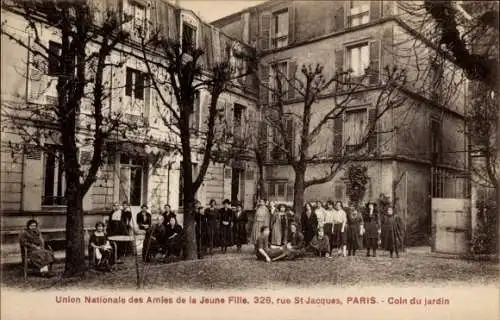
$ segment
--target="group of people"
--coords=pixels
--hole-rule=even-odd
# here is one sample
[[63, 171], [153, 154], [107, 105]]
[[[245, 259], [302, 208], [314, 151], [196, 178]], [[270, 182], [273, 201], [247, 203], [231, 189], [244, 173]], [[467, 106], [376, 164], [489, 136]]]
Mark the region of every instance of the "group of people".
[[[259, 260], [272, 261], [302, 257], [308, 252], [321, 257], [346, 256], [354, 256], [358, 250], [365, 248], [367, 256], [376, 256], [379, 247], [389, 251], [391, 257], [399, 257], [399, 250], [403, 243], [403, 226], [401, 218], [395, 214], [392, 206], [380, 210], [374, 202], [367, 203], [362, 210], [355, 207], [344, 207], [341, 201], [314, 202], [306, 203], [300, 218], [285, 204], [278, 204], [259, 200], [256, 205], [250, 237], [247, 233], [248, 217], [240, 202], [232, 204], [227, 198], [222, 203], [222, 207], [218, 209], [216, 201], [211, 199], [207, 208], [203, 208], [200, 202], [196, 201], [194, 211], [196, 240], [199, 259], [208, 253], [212, 255], [215, 248], [220, 248], [222, 253], [227, 252], [228, 247], [236, 246], [238, 253], [250, 238], [255, 247], [255, 252]], [[176, 213], [166, 204], [162, 213], [154, 216], [150, 213], [147, 206], [143, 205], [133, 221], [129, 204], [125, 202], [121, 206], [115, 203], [107, 218], [107, 223], [98, 222], [89, 240], [89, 254], [93, 255], [97, 268], [110, 271], [110, 266], [115, 263], [120, 263], [121, 259], [130, 249], [126, 242], [117, 242], [116, 251], [117, 261], [109, 240], [109, 236], [118, 236], [143, 235], [142, 258], [146, 263], [159, 253], [165, 260], [171, 256], [180, 257], [185, 240], [183, 227], [178, 224]], [[23, 255], [43, 275], [51, 275], [50, 269], [54, 261], [54, 254], [45, 244], [36, 220], [29, 220], [24, 231], [20, 234], [20, 242]]]
[[[354, 256], [358, 250], [365, 248], [367, 256], [376, 256], [379, 247], [389, 251], [391, 257], [399, 257], [399, 250], [403, 244], [403, 224], [401, 218], [395, 214], [392, 206], [379, 210], [374, 202], [369, 202], [362, 210], [356, 207], [344, 207], [341, 201], [328, 201], [324, 203], [318, 201], [306, 203], [300, 218], [296, 218], [294, 213], [283, 204], [277, 206], [273, 203], [267, 204], [261, 199], [256, 207], [252, 234], [252, 238], [255, 245], [255, 252], [259, 260], [272, 261], [301, 257], [307, 252], [311, 252], [316, 255], [329, 258], [335, 255], [347, 256]], [[300, 230], [296, 230], [299, 224]]]

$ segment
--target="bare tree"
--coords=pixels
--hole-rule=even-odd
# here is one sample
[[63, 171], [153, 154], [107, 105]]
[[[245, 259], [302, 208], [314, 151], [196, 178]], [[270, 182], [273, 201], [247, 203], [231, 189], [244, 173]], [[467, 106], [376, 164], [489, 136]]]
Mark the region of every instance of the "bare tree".
[[[85, 255], [83, 198], [96, 179], [99, 169], [102, 165], [106, 139], [120, 126], [120, 116], [111, 112], [106, 101], [110, 97], [111, 65], [109, 58], [116, 45], [126, 39], [128, 34], [120, 30], [122, 22], [117, 13], [103, 6], [97, 7], [83, 1], [58, 2], [10, 1], [3, 3], [2, 8], [15, 15], [22, 17], [26, 23], [27, 31], [30, 35], [27, 40], [9, 27], [9, 20], [2, 23], [1, 33], [16, 44], [28, 51], [31, 58], [28, 78], [50, 79], [38, 88], [32, 88], [30, 95], [35, 99], [27, 99], [27, 104], [11, 104], [4, 108], [2, 116], [11, 120], [27, 142], [43, 147], [47, 151], [59, 154], [63, 165], [66, 184], [63, 203], [67, 205], [66, 214], [66, 253], [65, 276], [81, 275], [86, 269]], [[47, 105], [34, 95], [42, 96], [53, 82], [56, 88], [56, 97]], [[83, 160], [81, 156], [82, 147], [86, 145], [92, 147], [88, 159]], [[46, 38], [47, 34], [56, 35], [58, 44], [49, 44]], [[47, 149], [44, 140], [57, 142], [55, 148]]]
[[[180, 40], [163, 37], [160, 32], [153, 32], [148, 38], [143, 37], [142, 42], [143, 59], [146, 65], [150, 78], [150, 84], [156, 95], [156, 107], [161, 118], [161, 122], [170, 129], [170, 134], [174, 136], [175, 144], [182, 157], [183, 201], [184, 225], [186, 238], [185, 259], [196, 259], [197, 255], [195, 236], [194, 205], [196, 193], [202, 185], [211, 162], [224, 161], [231, 158], [234, 153], [233, 136], [227, 125], [224, 109], [219, 108], [219, 99], [222, 94], [238, 86], [236, 79], [241, 79], [250, 74], [254, 64], [252, 51], [239, 46], [229, 38], [225, 40], [225, 45], [221, 47], [221, 58], [217, 61], [209, 61], [204, 49], [197, 48], [192, 45], [182, 44]], [[195, 109], [202, 92], [207, 102], [200, 107], [205, 108], [201, 126], [193, 126], [195, 119]], [[192, 166], [192, 158], [194, 151], [202, 155], [198, 169], [195, 173]], [[151, 47], [159, 59], [150, 58]]]
[[[381, 74], [369, 67], [363, 76], [353, 77], [352, 70], [344, 71], [338, 69], [334, 76], [326, 77], [322, 65], [303, 65], [298, 72], [285, 73], [279, 69], [279, 65], [272, 64], [270, 82], [266, 78], [261, 76], [261, 85], [265, 93], [269, 91], [270, 101], [262, 120], [271, 128], [273, 138], [270, 142], [271, 157], [292, 167], [295, 174], [294, 187], [294, 212], [300, 216], [304, 203], [304, 193], [307, 188], [331, 181], [350, 161], [371, 159], [376, 153], [377, 135], [393, 131], [395, 127], [382, 129], [378, 124], [380, 119], [391, 110], [400, 107], [406, 98], [397, 90], [405, 85], [406, 77], [405, 72], [396, 68], [385, 68], [385, 73]], [[361, 89], [370, 90], [370, 100], [369, 122], [359, 137], [352, 137], [355, 141], [343, 141], [343, 137], [332, 133], [341, 130], [346, 111], [359, 96]], [[320, 176], [306, 175], [308, 168], [323, 163], [327, 168]], [[286, 105], [291, 96], [299, 98], [299, 105]], [[328, 103], [320, 109], [316, 106], [321, 99], [327, 99]], [[317, 141], [326, 134], [332, 136], [323, 143]]]

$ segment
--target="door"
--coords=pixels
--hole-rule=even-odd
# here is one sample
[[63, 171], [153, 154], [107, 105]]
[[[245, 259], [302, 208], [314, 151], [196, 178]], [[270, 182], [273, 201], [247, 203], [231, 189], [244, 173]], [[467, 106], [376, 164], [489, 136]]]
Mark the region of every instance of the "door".
[[458, 199], [432, 198], [432, 205], [433, 252], [456, 254], [466, 254], [468, 251], [468, 244], [470, 237], [471, 224], [470, 203], [469, 199]]

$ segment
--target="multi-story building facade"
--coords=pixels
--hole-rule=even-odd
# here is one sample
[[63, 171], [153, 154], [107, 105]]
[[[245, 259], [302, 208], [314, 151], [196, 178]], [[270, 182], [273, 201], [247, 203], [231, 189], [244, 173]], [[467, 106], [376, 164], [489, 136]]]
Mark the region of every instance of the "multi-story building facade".
[[[252, 51], [249, 47], [203, 21], [191, 11], [181, 9], [170, 1], [119, 0], [121, 1], [96, 2], [101, 10], [119, 9], [120, 14], [128, 14], [133, 18], [122, 27], [130, 29], [131, 34], [126, 43], [118, 44], [109, 61], [120, 62], [106, 71], [105, 78], [110, 90], [104, 107], [107, 112], [121, 114], [124, 125], [134, 124], [135, 130], [118, 131], [106, 142], [108, 155], [98, 174], [97, 179], [84, 198], [85, 226], [90, 228], [98, 221], [102, 221], [114, 202], [128, 201], [135, 213], [145, 203], [154, 212], [159, 212], [166, 204], [183, 213], [181, 156], [170, 147], [180, 143], [179, 137], [171, 131], [171, 126], [163, 122], [166, 107], [158, 107], [158, 95], [148, 83], [147, 68], [143, 60], [136, 25], [144, 26], [144, 30], [158, 30], [171, 39], [179, 39], [186, 48], [192, 46], [205, 49], [203, 61], [208, 71], [216, 63], [233, 55], [224, 48], [241, 48]], [[65, 214], [65, 185], [63, 169], [57, 152], [46, 152], [50, 146], [59, 144], [57, 130], [52, 130], [54, 116], [49, 107], [57, 100], [55, 67], [50, 60], [45, 68], [34, 68], [33, 55], [26, 49], [2, 35], [2, 82], [1, 183], [2, 240], [15, 242], [27, 219], [36, 218], [47, 238], [64, 238]], [[242, 201], [248, 210], [253, 206], [255, 188], [253, 163], [247, 159], [223, 163], [211, 162], [204, 182], [196, 196], [204, 204], [213, 198], [220, 204], [224, 198]], [[240, 78], [220, 96], [217, 108], [223, 110], [228, 128], [236, 135], [246, 127], [249, 118], [255, 114], [257, 96], [245, 78]], [[87, 124], [92, 123], [91, 108], [83, 102], [79, 118], [81, 131], [77, 139], [82, 142], [79, 150], [80, 161], [84, 169], [93, 151], [83, 142], [89, 134]], [[191, 121], [194, 132], [202, 132], [207, 123], [210, 95], [202, 89], [196, 97], [195, 108]], [[29, 43], [25, 20], [15, 13], [2, 9], [2, 14], [7, 20], [7, 28]], [[23, 136], [22, 127], [38, 126], [46, 137], [42, 140], [43, 148]], [[40, 36], [56, 55], [60, 40], [54, 30], [39, 28]], [[17, 106], [26, 109], [31, 106], [45, 107], [47, 112], [22, 119], [23, 114], [14, 112], [7, 106]], [[192, 165], [195, 169], [200, 165], [202, 153], [196, 148], [203, 136], [193, 135]], [[175, 98], [170, 102], [177, 108]], [[17, 117], [15, 122], [8, 116]]]
[[[442, 176], [449, 173], [462, 172], [467, 169], [466, 140], [463, 133], [464, 119], [464, 101], [462, 77], [455, 67], [436, 48], [426, 37], [425, 31], [393, 1], [269, 1], [218, 20], [212, 23], [226, 33], [256, 47], [263, 68], [279, 63], [284, 73], [292, 75], [304, 64], [322, 64], [326, 80], [339, 70], [351, 70], [354, 75], [362, 75], [367, 65], [374, 66], [381, 74], [385, 66], [404, 68], [407, 72], [407, 85], [404, 91], [408, 98], [404, 105], [384, 114], [376, 125], [379, 130], [376, 141], [377, 150], [370, 159], [361, 161], [367, 168], [370, 179], [364, 201], [375, 200], [382, 193], [394, 198], [398, 210], [404, 217], [408, 231], [408, 243], [426, 243], [431, 233], [431, 198], [442, 196], [449, 181]], [[360, 91], [350, 107], [345, 112], [343, 123], [332, 131], [326, 130], [316, 143], [319, 149], [323, 145], [329, 145], [340, 135], [343, 147], [353, 142], [370, 120], [370, 115], [380, 88], [375, 84], [371, 89]], [[269, 151], [266, 164], [265, 177], [269, 199], [280, 201], [293, 200], [294, 173], [291, 167], [277, 161]], [[347, 199], [345, 182], [341, 172], [332, 181], [306, 189], [305, 200]], [[309, 178], [320, 175], [333, 159], [324, 163], [311, 164], [306, 173]], [[325, 95], [315, 105], [313, 116], [319, 114], [333, 103], [331, 96]], [[292, 95], [286, 102], [289, 111], [300, 114], [304, 102]], [[261, 97], [261, 101], [268, 101], [267, 92]], [[294, 137], [295, 143], [299, 142], [296, 131]], [[272, 140], [272, 131], [267, 133]]]
[[[207, 24], [190, 11], [178, 8], [170, 1], [123, 0], [121, 8], [130, 12], [138, 21], [149, 19], [160, 25], [163, 31], [171, 37], [193, 42], [207, 51], [205, 63], [216, 61], [224, 54], [224, 44], [233, 42], [258, 53], [260, 66], [278, 65], [285, 74], [292, 74], [306, 63], [322, 63], [326, 77], [338, 71], [349, 69], [362, 76], [367, 65], [376, 66], [380, 72], [386, 65], [406, 68], [408, 76], [405, 94], [410, 98], [406, 104], [385, 114], [377, 125], [381, 132], [373, 142], [377, 152], [360, 162], [368, 168], [369, 181], [365, 200], [375, 200], [381, 192], [394, 198], [399, 211], [403, 214], [410, 236], [408, 244], [417, 243], [430, 235], [431, 198], [444, 190], [441, 172], [461, 172], [467, 169], [466, 145], [463, 133], [463, 100], [459, 89], [443, 98], [446, 86], [461, 87], [455, 69], [445, 58], [430, 59], [437, 56], [435, 48], [399, 9], [396, 1], [269, 1]], [[154, 92], [147, 88], [140, 90], [145, 80], [146, 67], [130, 53], [140, 50], [131, 43], [119, 45], [116, 59], [127, 53], [126, 64], [114, 73], [115, 85], [123, 89], [114, 91], [109, 108], [119, 108], [130, 120], [147, 126], [147, 130], [132, 132], [127, 136], [118, 136], [109, 144], [116, 146], [114, 154], [101, 169], [97, 181], [85, 197], [86, 225], [90, 227], [105, 214], [113, 202], [130, 201], [135, 210], [146, 202], [155, 212], [168, 202], [175, 210], [182, 209], [181, 157], [173, 151], [162, 157], [161, 165], [151, 163], [162, 150], [145, 137], [144, 132], [173, 144], [178, 143], [159, 120], [158, 110], [154, 106]], [[2, 121], [2, 166], [1, 179], [2, 235], [5, 240], [23, 227], [27, 217], [36, 217], [44, 230], [64, 231], [64, 179], [56, 158], [42, 152], [34, 146], [26, 147], [17, 130]], [[204, 204], [211, 198], [220, 201], [225, 198], [242, 200], [247, 210], [252, 208], [255, 195], [258, 168], [251, 160], [212, 164], [197, 198]], [[343, 117], [344, 121], [332, 131], [324, 132], [316, 143], [318, 148], [332, 153], [332, 158], [310, 165], [306, 175], [313, 176], [334, 160], [333, 140], [340, 138], [342, 147], [353, 142], [373, 116], [373, 105], [379, 89], [376, 82], [369, 89], [358, 92]], [[23, 76], [29, 68], [27, 51], [2, 38], [2, 103], [31, 104], [30, 98], [37, 86]], [[219, 103], [235, 135], [267, 108], [270, 96], [259, 96], [254, 81], [244, 79], [221, 97]], [[265, 167], [266, 197], [272, 201], [293, 201], [293, 170], [267, 149]], [[306, 200], [346, 199], [345, 182], [340, 174], [332, 181], [306, 189]], [[193, 121], [194, 126], [204, 126], [208, 96], [201, 91]], [[286, 107], [299, 113], [302, 105], [299, 97], [292, 94], [287, 97]], [[315, 114], [328, 107], [333, 97], [326, 95], [315, 104]], [[14, 13], [5, 12], [9, 22], [23, 31], [23, 22]], [[50, 87], [41, 103], [51, 103]], [[193, 167], [197, 165], [199, 153], [193, 152]], [[267, 139], [274, 139], [272, 130], [267, 130]], [[47, 36], [47, 44], [58, 41]], [[298, 144], [298, 134], [294, 132], [293, 138]], [[86, 151], [82, 148], [81, 156], [85, 157]]]

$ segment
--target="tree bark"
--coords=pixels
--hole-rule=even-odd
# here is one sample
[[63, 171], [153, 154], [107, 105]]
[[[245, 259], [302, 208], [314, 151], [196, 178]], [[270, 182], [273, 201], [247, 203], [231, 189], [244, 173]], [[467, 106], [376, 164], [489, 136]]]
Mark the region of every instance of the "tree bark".
[[[184, 222], [183, 220], [184, 227], [185, 237], [184, 260], [193, 260], [197, 259], [197, 247], [196, 242], [195, 223], [194, 214], [195, 200], [193, 188], [193, 182], [184, 185], [184, 189], [183, 193], [184, 199]], [[184, 181], [186, 182], [186, 178]]]
[[79, 191], [78, 180], [68, 180], [67, 191], [67, 203], [66, 226], [66, 255], [64, 276], [66, 277], [83, 275], [86, 269], [85, 253], [84, 230], [83, 194]]
[[305, 175], [306, 169], [300, 167], [294, 169], [295, 173], [294, 192], [294, 201], [293, 205], [296, 221], [300, 221], [300, 219], [304, 206], [305, 179]]

